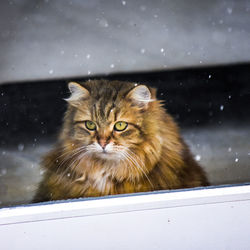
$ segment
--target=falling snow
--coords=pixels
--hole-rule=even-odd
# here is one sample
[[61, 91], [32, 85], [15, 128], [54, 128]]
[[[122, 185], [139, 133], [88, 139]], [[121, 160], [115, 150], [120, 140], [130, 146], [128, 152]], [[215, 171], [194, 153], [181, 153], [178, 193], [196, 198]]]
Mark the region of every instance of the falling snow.
[[45, 171], [44, 170], [40, 170], [39, 174], [40, 172], [40, 175], [43, 175]]
[[196, 155], [195, 158], [196, 161], [200, 161], [201, 160], [201, 156], [200, 155]]
[[141, 7], [140, 5], [140, 9], [142, 12], [146, 11], [146, 6], [142, 5]]
[[32, 189], [32, 188], [30, 185], [26, 186], [25, 190], [26, 189], [28, 191]]
[[1, 169], [0, 172], [0, 176], [3, 176], [7, 174], [7, 169]]
[[227, 10], [227, 12], [228, 14], [232, 14], [233, 11], [232, 8], [228, 7]]
[[99, 23], [100, 26], [106, 28], [109, 26], [108, 21], [105, 19], [98, 19]]
[[24, 145], [22, 144], [18, 144], [18, 151], [23, 151], [24, 149]]
[[143, 48], [139, 51], [143, 54], [145, 53], [145, 49]]

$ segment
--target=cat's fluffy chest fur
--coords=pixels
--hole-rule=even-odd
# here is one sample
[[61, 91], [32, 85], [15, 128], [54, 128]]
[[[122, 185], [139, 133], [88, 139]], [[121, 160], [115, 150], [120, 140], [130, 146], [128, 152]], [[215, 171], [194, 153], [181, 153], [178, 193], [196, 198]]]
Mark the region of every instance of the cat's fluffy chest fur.
[[84, 197], [97, 196], [168, 189], [195, 187], [208, 184], [205, 174], [190, 153], [188, 148], [181, 138], [177, 126], [171, 117], [163, 108], [161, 102], [156, 99], [156, 90], [146, 86], [126, 82], [98, 80], [99, 81], [89, 81], [81, 84], [73, 83], [68, 84], [72, 95], [68, 98], [68, 109], [65, 115], [64, 122], [58, 141], [53, 150], [44, 157], [42, 164], [46, 171], [44, 178], [40, 184], [34, 201], [40, 201]]

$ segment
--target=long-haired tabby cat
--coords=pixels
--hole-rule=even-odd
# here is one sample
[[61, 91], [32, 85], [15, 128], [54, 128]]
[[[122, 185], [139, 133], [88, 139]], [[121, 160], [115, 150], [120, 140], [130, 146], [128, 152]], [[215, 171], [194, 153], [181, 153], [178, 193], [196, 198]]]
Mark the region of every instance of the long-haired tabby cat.
[[92, 80], [80, 84], [73, 82], [69, 83], [69, 88], [71, 95], [67, 100], [68, 106], [63, 125], [57, 144], [44, 158], [42, 164], [46, 171], [43, 179], [34, 198], [34, 202], [83, 197], [88, 197], [168, 189], [186, 188], [209, 185], [204, 172], [193, 158], [187, 146], [183, 141], [179, 133], [177, 125], [163, 107], [162, 102], [156, 99], [156, 90], [148, 86], [125, 82], [101, 80]]

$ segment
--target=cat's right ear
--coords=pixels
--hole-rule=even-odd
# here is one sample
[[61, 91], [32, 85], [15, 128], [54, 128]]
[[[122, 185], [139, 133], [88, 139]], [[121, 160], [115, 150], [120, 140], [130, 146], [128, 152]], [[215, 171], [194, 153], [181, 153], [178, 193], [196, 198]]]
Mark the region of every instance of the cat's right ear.
[[81, 85], [75, 82], [70, 82], [68, 85], [68, 87], [70, 91], [71, 94], [70, 97], [65, 99], [65, 100], [74, 106], [75, 106], [80, 103], [78, 102], [80, 101], [88, 98], [89, 96], [90, 95], [88, 90]]
[[127, 94], [127, 98], [128, 98], [137, 105], [138, 105], [138, 107], [145, 109], [148, 107], [148, 103], [154, 101], [154, 99], [152, 99], [152, 96], [150, 91], [148, 87], [144, 85], [140, 85], [134, 88]]

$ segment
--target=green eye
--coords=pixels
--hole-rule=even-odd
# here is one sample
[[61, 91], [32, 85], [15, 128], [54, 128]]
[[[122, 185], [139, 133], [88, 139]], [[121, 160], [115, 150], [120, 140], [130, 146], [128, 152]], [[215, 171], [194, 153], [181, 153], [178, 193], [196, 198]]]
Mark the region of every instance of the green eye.
[[118, 121], [120, 122], [115, 123], [114, 128], [116, 131], [122, 131], [126, 129], [128, 125], [128, 123], [123, 121]]
[[87, 129], [92, 130], [96, 130], [96, 126], [94, 122], [87, 120], [89, 121], [85, 121], [85, 125]]

